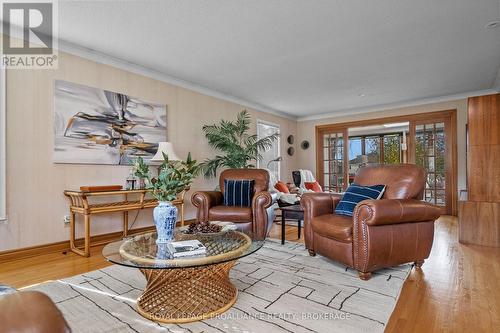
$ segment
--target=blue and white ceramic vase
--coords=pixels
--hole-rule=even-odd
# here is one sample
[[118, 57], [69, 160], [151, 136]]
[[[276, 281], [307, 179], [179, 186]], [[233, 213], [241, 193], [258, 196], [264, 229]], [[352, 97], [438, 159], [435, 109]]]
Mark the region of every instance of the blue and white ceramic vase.
[[158, 206], [154, 208], [153, 213], [154, 222], [156, 227], [157, 233], [157, 237], [156, 244], [164, 244], [169, 242], [173, 240], [174, 236], [174, 230], [177, 218], [178, 209], [170, 202], [160, 201]]

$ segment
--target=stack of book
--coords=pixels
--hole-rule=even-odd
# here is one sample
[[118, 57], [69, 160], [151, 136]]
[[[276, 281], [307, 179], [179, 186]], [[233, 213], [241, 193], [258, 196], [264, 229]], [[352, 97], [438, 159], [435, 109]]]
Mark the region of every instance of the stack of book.
[[188, 240], [184, 241], [177, 241], [168, 243], [167, 246], [169, 251], [173, 256], [175, 258], [181, 257], [190, 256], [202, 255], [206, 253], [206, 248], [200, 241], [196, 240]]

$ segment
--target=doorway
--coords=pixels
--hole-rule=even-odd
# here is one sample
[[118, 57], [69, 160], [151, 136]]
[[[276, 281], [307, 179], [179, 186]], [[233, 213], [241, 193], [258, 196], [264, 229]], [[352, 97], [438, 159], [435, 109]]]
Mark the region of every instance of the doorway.
[[338, 124], [316, 126], [317, 155], [317, 178], [327, 191], [342, 192], [353, 182], [356, 171], [361, 167], [368, 165], [410, 163], [422, 166], [427, 172], [425, 191], [423, 200], [441, 207], [443, 214], [457, 215], [456, 137], [456, 110], [445, 111], [376, 119]]

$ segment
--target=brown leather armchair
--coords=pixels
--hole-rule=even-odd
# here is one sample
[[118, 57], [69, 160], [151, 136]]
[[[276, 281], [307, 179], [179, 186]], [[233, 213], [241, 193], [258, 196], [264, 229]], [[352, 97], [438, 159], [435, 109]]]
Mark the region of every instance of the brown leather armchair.
[[[265, 239], [272, 225], [274, 218], [274, 210], [273, 205], [276, 201], [276, 194], [268, 192], [269, 186], [269, 172], [263, 169], [226, 169], [221, 174], [219, 180], [220, 191], [199, 191], [194, 193], [191, 198], [193, 205], [197, 207], [197, 221], [228, 221], [236, 223], [239, 229], [251, 235], [256, 239], [260, 240]], [[223, 205], [224, 179], [251, 179], [255, 180], [254, 189], [254, 195], [252, 201], [252, 207], [247, 207], [227, 206]]]
[[374, 270], [414, 261], [416, 267], [420, 267], [429, 256], [433, 242], [434, 222], [440, 215], [440, 209], [436, 206], [421, 201], [425, 186], [426, 172], [419, 166], [407, 164], [400, 165], [385, 165], [365, 167], [360, 169], [355, 176], [354, 183], [367, 186], [381, 184], [387, 186], [381, 200], [365, 200], [357, 204], [352, 217], [334, 214], [334, 210], [341, 197], [337, 194], [323, 193], [307, 193], [302, 196], [301, 204], [304, 209], [305, 245], [312, 257], [318, 253], [357, 270], [361, 279], [368, 280]]

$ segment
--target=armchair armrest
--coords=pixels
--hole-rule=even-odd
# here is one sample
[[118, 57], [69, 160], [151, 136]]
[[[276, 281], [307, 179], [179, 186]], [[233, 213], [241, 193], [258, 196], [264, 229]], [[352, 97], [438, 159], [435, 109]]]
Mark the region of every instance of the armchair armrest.
[[341, 195], [323, 192], [324, 193], [306, 193], [302, 195], [301, 202], [301, 206], [304, 211], [304, 235], [305, 245], [307, 249], [312, 250], [314, 249], [313, 239], [314, 240], [312, 228], [311, 224], [313, 217], [329, 214], [333, 214], [336, 206], [341, 199]]
[[434, 221], [441, 215], [440, 210], [437, 206], [414, 199], [384, 199], [380, 200], [365, 200], [357, 204], [354, 210], [353, 221], [353, 256], [354, 266], [358, 271], [363, 273], [370, 272], [378, 268], [396, 265], [406, 262], [421, 262], [428, 257], [432, 246], [434, 231]]
[[254, 210], [258, 207], [267, 208], [268, 208], [275, 203], [276, 203], [277, 199], [277, 193], [273, 193], [266, 191], [260, 191], [262, 192], [257, 192], [254, 196], [252, 200], [252, 206]]
[[341, 194], [335, 194], [325, 192], [321, 193], [306, 193], [302, 195], [301, 201], [301, 205], [304, 210], [305, 214], [305, 219], [327, 214], [332, 214], [336, 206], [341, 198]]
[[353, 216], [355, 221], [361, 221], [361, 222], [371, 226], [395, 224], [403, 223], [433, 221], [437, 219], [441, 214], [440, 209], [436, 206], [428, 203], [413, 199], [384, 199], [380, 200], [365, 200], [359, 203], [355, 208]]
[[252, 225], [253, 237], [256, 239], [262, 240], [266, 238], [267, 235], [274, 220], [274, 208], [272, 207], [277, 201], [277, 193], [273, 193], [266, 191], [262, 191], [255, 194], [252, 200], [253, 223]]
[[221, 205], [223, 202], [223, 196], [222, 192], [218, 191], [199, 191], [192, 194], [191, 200], [192, 204], [197, 208], [197, 220], [203, 222], [208, 221], [209, 213], [210, 208], [214, 206]]

